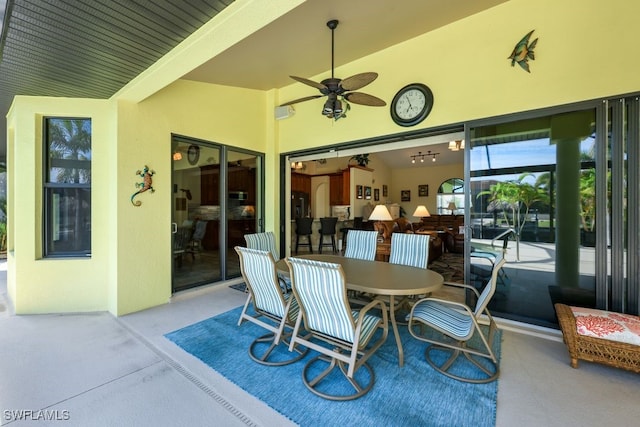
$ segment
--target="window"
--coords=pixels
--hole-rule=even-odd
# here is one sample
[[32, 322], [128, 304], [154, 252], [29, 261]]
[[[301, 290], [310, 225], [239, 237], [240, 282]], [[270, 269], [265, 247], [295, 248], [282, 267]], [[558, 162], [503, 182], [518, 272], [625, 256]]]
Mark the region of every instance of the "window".
[[438, 189], [437, 200], [437, 214], [460, 214], [464, 213], [464, 180], [460, 178], [452, 178], [443, 182]]
[[45, 136], [44, 161], [45, 166], [44, 177], [44, 256], [88, 256], [91, 252], [91, 119], [53, 118], [45, 118], [44, 131]]

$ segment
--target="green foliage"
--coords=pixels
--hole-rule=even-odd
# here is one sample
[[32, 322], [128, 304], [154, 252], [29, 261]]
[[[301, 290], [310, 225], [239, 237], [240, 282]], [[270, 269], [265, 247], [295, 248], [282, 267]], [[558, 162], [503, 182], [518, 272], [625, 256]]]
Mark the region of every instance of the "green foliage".
[[593, 231], [595, 223], [595, 185], [596, 175], [595, 168], [592, 168], [581, 171], [580, 182], [580, 200], [581, 210], [580, 214], [582, 227], [585, 231]]
[[367, 153], [365, 154], [361, 154], [355, 155], [350, 158], [350, 160], [354, 160], [361, 166], [367, 166], [370, 160], [368, 157], [370, 155]]
[[[491, 185], [489, 190], [478, 193], [477, 198], [485, 195], [489, 195], [489, 201], [494, 204], [494, 209], [502, 211], [504, 221], [520, 235], [525, 223], [530, 209], [534, 203], [542, 203], [547, 205], [550, 203], [548, 192], [545, 188], [545, 180], [539, 180], [532, 184], [523, 181], [529, 177], [533, 177], [532, 173], [524, 173], [519, 176], [517, 180], [509, 180]], [[511, 218], [507, 216], [507, 211], [511, 211]]]

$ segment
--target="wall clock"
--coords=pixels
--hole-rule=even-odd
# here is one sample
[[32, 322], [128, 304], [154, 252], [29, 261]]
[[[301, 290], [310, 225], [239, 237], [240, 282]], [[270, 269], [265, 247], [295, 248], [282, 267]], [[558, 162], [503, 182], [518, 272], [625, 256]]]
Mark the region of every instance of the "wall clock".
[[395, 123], [401, 126], [413, 126], [424, 120], [429, 114], [432, 108], [434, 100], [432, 91], [426, 85], [419, 83], [412, 83], [399, 90], [392, 100], [390, 110], [391, 116]]
[[196, 165], [198, 162], [200, 154], [200, 147], [192, 144], [188, 147], [187, 156], [188, 162], [192, 165]]

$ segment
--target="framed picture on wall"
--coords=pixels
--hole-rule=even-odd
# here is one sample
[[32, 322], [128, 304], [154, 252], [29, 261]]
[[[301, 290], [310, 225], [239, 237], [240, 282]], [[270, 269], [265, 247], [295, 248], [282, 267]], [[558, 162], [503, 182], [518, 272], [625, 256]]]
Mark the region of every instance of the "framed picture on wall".
[[402, 202], [409, 201], [411, 200], [410, 191], [411, 190], [402, 190], [401, 193], [401, 200]]
[[380, 191], [377, 187], [375, 190], [374, 188], [374, 201], [379, 201], [380, 197]]
[[362, 199], [363, 197], [363, 186], [361, 185], [356, 185], [356, 198], [358, 199]]
[[387, 185], [382, 185], [382, 193], [383, 197], [388, 197], [388, 189]]
[[367, 186], [365, 186], [364, 189], [364, 198], [368, 200], [372, 199], [371, 198], [371, 187]]
[[419, 185], [418, 188], [418, 196], [421, 197], [427, 197], [429, 192], [429, 186], [427, 185]]

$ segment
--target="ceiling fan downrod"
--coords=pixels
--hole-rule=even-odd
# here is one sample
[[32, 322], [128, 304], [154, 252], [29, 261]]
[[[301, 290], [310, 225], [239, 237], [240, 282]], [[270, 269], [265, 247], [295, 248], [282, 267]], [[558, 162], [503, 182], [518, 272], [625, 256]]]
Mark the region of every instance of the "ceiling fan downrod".
[[327, 26], [331, 29], [331, 42], [332, 40], [331, 47], [331, 78], [334, 79], [334, 32], [335, 28], [337, 28], [339, 21], [337, 20], [331, 20], [327, 22]]

